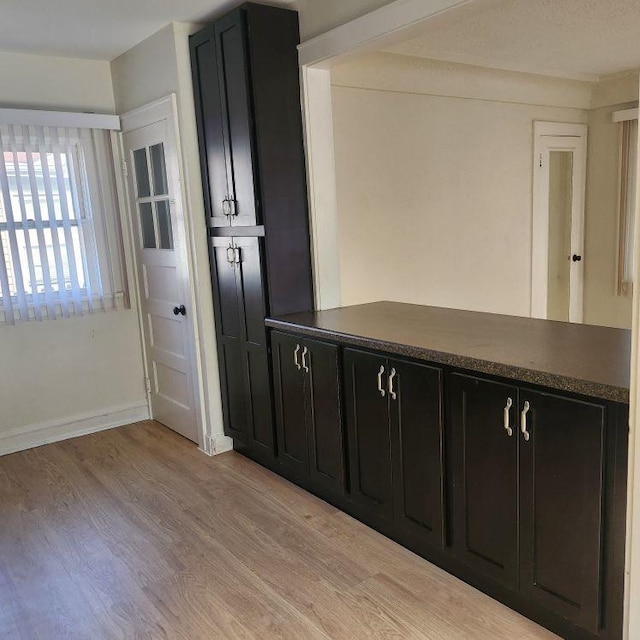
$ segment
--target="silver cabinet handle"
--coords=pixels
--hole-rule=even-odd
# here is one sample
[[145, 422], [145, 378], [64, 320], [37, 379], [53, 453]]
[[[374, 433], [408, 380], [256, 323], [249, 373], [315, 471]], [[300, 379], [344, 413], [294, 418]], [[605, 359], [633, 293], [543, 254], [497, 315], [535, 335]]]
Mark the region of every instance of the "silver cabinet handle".
[[293, 355], [294, 363], [295, 365], [298, 370], [301, 370], [301, 366], [298, 360], [298, 354], [300, 351], [301, 347], [298, 343], [294, 351], [294, 357]]
[[510, 438], [513, 434], [513, 430], [510, 424], [510, 410], [513, 404], [513, 400], [509, 397], [506, 402], [504, 409], [504, 428]]
[[378, 391], [379, 391], [381, 396], [384, 397], [386, 393], [385, 390], [382, 385], [382, 377], [385, 371], [385, 367], [381, 365], [379, 371], [377, 375], [377, 379]]
[[231, 215], [230, 199], [226, 198], [222, 201], [222, 207], [223, 215], [227, 216]]
[[395, 369], [396, 368], [392, 368], [388, 379], [388, 390], [389, 394], [393, 400], [397, 400], [397, 395], [393, 387], [393, 381], [397, 373]]
[[234, 198], [229, 198], [228, 202], [229, 204], [229, 217], [233, 217], [237, 216], [237, 203]]
[[302, 367], [307, 374], [310, 370], [308, 365], [306, 363], [306, 356], [308, 352], [308, 348], [305, 346], [302, 353]]
[[527, 428], [527, 414], [530, 409], [530, 403], [525, 400], [521, 414], [521, 431], [523, 435], [525, 441], [528, 442], [530, 438], [530, 434]]
[[226, 251], [227, 257], [227, 262], [234, 265], [235, 259], [234, 247], [230, 244], [229, 246]]
[[241, 249], [238, 247], [234, 247], [234, 260], [235, 264], [240, 264], [241, 262]]

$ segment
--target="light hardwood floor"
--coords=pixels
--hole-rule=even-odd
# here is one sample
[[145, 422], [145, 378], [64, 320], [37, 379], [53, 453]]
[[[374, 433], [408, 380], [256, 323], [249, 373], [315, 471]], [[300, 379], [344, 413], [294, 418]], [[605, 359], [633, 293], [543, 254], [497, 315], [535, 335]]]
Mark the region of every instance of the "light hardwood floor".
[[233, 452], [210, 459], [179, 436], [151, 421], [6, 456], [0, 458], [0, 638], [95, 640], [117, 638], [180, 639], [255, 638], [316, 639], [401, 638], [509, 640], [546, 639], [557, 637], [433, 566], [341, 512]]

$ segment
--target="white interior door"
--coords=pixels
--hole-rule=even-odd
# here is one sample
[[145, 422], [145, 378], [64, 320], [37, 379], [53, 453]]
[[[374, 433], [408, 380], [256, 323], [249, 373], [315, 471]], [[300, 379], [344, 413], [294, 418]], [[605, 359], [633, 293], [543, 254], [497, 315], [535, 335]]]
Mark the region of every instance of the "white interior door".
[[535, 126], [533, 212], [532, 275], [532, 317], [574, 322], [583, 322], [584, 268], [584, 219], [586, 176], [587, 125], [536, 122]]
[[[122, 117], [125, 128], [123, 144], [126, 161], [129, 198], [136, 253], [137, 269], [151, 408], [153, 418], [194, 442], [198, 442], [198, 417], [193, 360], [195, 351], [193, 327], [189, 320], [189, 273], [181, 201], [177, 143], [173, 133], [174, 121], [169, 113], [167, 118], [126, 131], [127, 117]], [[135, 125], [144, 122], [144, 117], [137, 115], [129, 120]]]

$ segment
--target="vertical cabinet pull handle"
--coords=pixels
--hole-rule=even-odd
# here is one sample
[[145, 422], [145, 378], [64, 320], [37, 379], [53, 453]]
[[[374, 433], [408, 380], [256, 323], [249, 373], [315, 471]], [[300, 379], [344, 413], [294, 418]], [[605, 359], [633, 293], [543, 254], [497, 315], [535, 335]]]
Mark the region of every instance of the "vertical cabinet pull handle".
[[527, 414], [530, 409], [530, 403], [525, 400], [521, 414], [521, 431], [523, 435], [525, 441], [528, 442], [530, 438], [530, 434], [527, 428]]
[[235, 262], [235, 253], [233, 245], [229, 245], [227, 249], [227, 260], [230, 264], [234, 264]]
[[513, 400], [509, 397], [506, 402], [504, 409], [504, 428], [510, 438], [513, 434], [513, 430], [510, 424], [510, 410], [513, 404]]
[[230, 200], [226, 197], [222, 202], [222, 207], [223, 215], [228, 216], [231, 214]]
[[229, 204], [229, 217], [233, 217], [237, 216], [237, 204], [234, 198], [229, 198], [228, 202]]
[[301, 370], [301, 366], [298, 360], [298, 355], [300, 351], [301, 347], [298, 343], [294, 351], [294, 357], [293, 355], [294, 363], [295, 365], [298, 370]]
[[384, 397], [386, 394], [386, 392], [382, 385], [382, 377], [385, 371], [385, 367], [381, 365], [379, 371], [377, 375], [377, 386], [381, 396]]
[[308, 352], [308, 348], [305, 346], [302, 353], [302, 367], [307, 374], [310, 370], [308, 365], [306, 363], [306, 356]]
[[388, 390], [389, 394], [393, 400], [397, 400], [397, 395], [395, 391], [394, 392], [393, 381], [397, 374], [395, 368], [392, 368], [388, 379]]
[[241, 262], [241, 249], [238, 247], [234, 247], [234, 260], [235, 264], [240, 264]]

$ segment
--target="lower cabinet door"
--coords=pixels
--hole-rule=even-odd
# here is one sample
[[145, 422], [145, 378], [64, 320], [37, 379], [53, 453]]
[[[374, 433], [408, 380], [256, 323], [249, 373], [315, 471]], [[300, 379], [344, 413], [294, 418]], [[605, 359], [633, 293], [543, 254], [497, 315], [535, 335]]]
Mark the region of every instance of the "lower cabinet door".
[[516, 591], [518, 583], [518, 448], [519, 432], [515, 422], [518, 398], [516, 387], [461, 374], [452, 374], [449, 400], [451, 413], [453, 474], [453, 550], [459, 559], [503, 586]]
[[520, 390], [520, 411], [528, 404], [526, 415], [527, 440], [520, 434], [520, 475], [521, 497], [520, 520], [521, 557], [520, 590], [526, 595], [592, 633], [597, 633], [600, 627], [602, 592], [604, 587], [603, 564], [603, 520], [606, 410], [604, 406], [548, 394]]
[[308, 477], [309, 467], [308, 446], [305, 419], [305, 372], [301, 366], [302, 342], [300, 338], [272, 331], [272, 344], [277, 440], [278, 459], [281, 465], [300, 477]]
[[433, 545], [443, 547], [444, 541], [443, 428], [442, 389], [442, 373], [440, 369], [421, 364], [391, 360], [389, 373], [390, 413], [392, 446], [394, 499], [394, 518], [399, 529]]
[[307, 426], [309, 445], [309, 470], [312, 482], [336, 495], [344, 495], [346, 479], [344, 441], [341, 398], [339, 347], [314, 340], [306, 340], [303, 345], [304, 361], [307, 379]]
[[242, 326], [241, 301], [237, 279], [237, 270], [231, 259], [233, 243], [229, 238], [209, 238], [209, 247], [210, 261], [214, 291], [214, 309], [215, 313], [224, 424], [224, 431], [226, 435], [247, 445], [250, 440], [248, 407], [246, 385], [246, 372]]
[[388, 362], [384, 357], [352, 349], [345, 349], [344, 354], [346, 417], [347, 425], [351, 498], [357, 503], [368, 508], [370, 514], [376, 518], [391, 519], [393, 515], [393, 500], [388, 397], [387, 390]]

